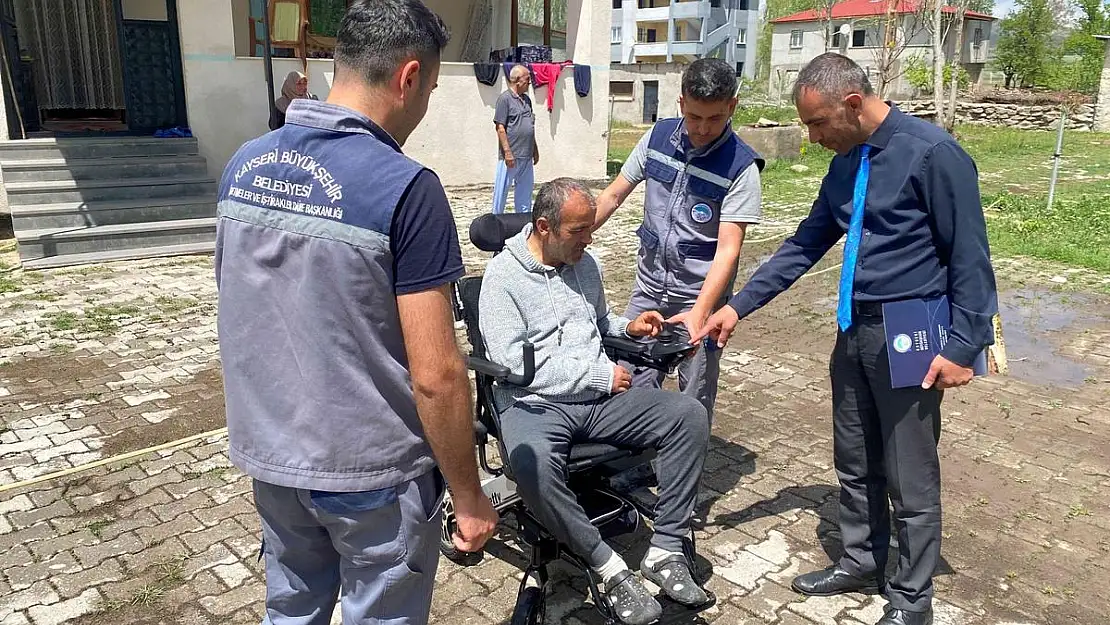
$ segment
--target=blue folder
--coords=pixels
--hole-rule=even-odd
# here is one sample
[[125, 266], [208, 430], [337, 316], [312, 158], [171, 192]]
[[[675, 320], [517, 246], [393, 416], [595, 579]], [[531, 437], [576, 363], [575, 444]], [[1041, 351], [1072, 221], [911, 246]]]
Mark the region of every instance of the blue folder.
[[[935, 357], [941, 353], [948, 339], [951, 320], [951, 310], [947, 297], [943, 295], [935, 298], [905, 300], [883, 304], [884, 325], [892, 388], [901, 388], [921, 385]], [[972, 367], [975, 375], [985, 375], [987, 371], [987, 352], [985, 349], [975, 360]]]

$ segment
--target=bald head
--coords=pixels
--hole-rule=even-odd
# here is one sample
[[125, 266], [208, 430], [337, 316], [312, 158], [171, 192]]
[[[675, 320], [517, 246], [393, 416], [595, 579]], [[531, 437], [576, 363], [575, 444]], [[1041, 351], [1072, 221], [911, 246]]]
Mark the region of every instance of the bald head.
[[530, 84], [530, 72], [526, 66], [518, 64], [512, 67], [509, 74], [509, 85], [512, 90], [518, 94], [524, 93]]

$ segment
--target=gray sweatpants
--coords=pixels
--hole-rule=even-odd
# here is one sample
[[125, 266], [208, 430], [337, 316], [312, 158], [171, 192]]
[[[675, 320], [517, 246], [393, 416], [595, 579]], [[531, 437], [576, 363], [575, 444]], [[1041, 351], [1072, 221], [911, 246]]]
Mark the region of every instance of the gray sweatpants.
[[660, 486], [652, 544], [668, 551], [681, 552], [683, 538], [688, 535], [708, 441], [707, 421], [704, 410], [698, 402], [684, 395], [655, 389], [634, 388], [622, 393], [585, 403], [516, 403], [501, 414], [501, 431], [518, 491], [537, 518], [564, 544], [594, 567], [603, 565], [613, 552], [604, 542], [567, 484], [567, 457], [571, 444], [589, 442], [656, 450]]
[[445, 488], [437, 470], [398, 486], [372, 491], [338, 493], [295, 489], [254, 481], [255, 504], [262, 522], [267, 593], [265, 625], [328, 625], [339, 597], [344, 625], [427, 625], [439, 553], [441, 499]]
[[[708, 345], [704, 342], [692, 357], [677, 367], [680, 392], [696, 399], [705, 407], [711, 427], [713, 419], [715, 399], [717, 395], [722, 351], [715, 344]], [[625, 318], [634, 319], [645, 311], [657, 310], [666, 318], [688, 311], [692, 308], [692, 304], [666, 304], [644, 293], [638, 287], [634, 289], [624, 313]], [[653, 388], [660, 388], [666, 376], [664, 372], [644, 367], [629, 368], [633, 375], [633, 385], [638, 387]], [[723, 300], [714, 310], [718, 309], [728, 300]], [[631, 366], [627, 363], [622, 363], [626, 368]]]

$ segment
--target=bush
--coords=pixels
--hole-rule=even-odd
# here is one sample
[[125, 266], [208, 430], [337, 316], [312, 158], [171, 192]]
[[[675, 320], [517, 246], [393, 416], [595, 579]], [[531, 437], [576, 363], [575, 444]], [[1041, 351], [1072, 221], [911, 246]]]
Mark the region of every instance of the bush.
[[[934, 69], [919, 55], [906, 61], [906, 70], [904, 74], [908, 83], [920, 94], [933, 94]], [[958, 89], [966, 89], [970, 83], [970, 78], [966, 70], [962, 66], [957, 70]], [[952, 64], [945, 64], [943, 72], [943, 79], [946, 91], [950, 83], [952, 74]]]

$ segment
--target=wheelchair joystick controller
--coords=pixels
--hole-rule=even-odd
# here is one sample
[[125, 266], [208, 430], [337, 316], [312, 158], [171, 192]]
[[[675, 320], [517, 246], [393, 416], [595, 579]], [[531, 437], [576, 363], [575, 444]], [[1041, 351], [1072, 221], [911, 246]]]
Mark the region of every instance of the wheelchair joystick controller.
[[663, 322], [660, 332], [654, 337], [657, 342], [664, 344], [670, 344], [676, 341], [675, 325]]

